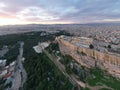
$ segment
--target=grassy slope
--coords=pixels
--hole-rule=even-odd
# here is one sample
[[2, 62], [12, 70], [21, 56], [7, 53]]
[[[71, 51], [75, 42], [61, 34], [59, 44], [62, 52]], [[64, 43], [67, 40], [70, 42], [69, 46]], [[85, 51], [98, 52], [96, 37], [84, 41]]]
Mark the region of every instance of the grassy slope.
[[97, 68], [95, 68], [91, 70], [92, 77], [87, 80], [88, 84], [89, 82], [89, 85], [93, 86], [100, 85], [105, 85], [114, 89], [115, 90], [120, 90], [120, 81], [113, 77], [109, 75], [106, 76], [104, 72]]

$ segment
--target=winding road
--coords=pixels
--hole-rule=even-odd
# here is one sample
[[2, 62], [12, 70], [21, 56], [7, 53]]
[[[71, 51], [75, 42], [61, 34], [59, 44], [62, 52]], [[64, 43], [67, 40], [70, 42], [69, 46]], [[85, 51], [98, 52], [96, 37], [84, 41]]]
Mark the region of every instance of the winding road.
[[23, 86], [27, 78], [27, 74], [24, 68], [22, 63], [23, 53], [23, 48], [24, 42], [20, 42], [20, 45], [18, 58], [17, 58], [15, 67], [14, 72], [12, 84], [11, 90], [23, 90]]

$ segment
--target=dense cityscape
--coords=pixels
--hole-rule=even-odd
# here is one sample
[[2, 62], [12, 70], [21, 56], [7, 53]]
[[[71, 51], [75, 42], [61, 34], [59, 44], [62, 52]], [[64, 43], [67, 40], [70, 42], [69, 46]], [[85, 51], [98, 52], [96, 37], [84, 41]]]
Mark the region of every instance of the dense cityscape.
[[[120, 39], [119, 30], [117, 29], [118, 25], [113, 25], [113, 27], [116, 27], [116, 30], [109, 29], [109, 25], [102, 25], [100, 24], [98, 28], [98, 24], [94, 25], [81, 25], [75, 25], [27, 25], [21, 26], [23, 25], [15, 26], [9, 26], [6, 30], [6, 26], [2, 26], [2, 29], [5, 28], [4, 31], [3, 35], [0, 36], [1, 37], [0, 41], [1, 43], [0, 58], [1, 58], [0, 62], [1, 72], [0, 70], [1, 86], [2, 90], [20, 90], [18, 89], [31, 90], [39, 88], [42, 88], [40, 84], [40, 87], [36, 85], [31, 89], [30, 88], [30, 87], [27, 83], [37, 82], [29, 80], [30, 76], [35, 74], [33, 73], [31, 74], [28, 68], [30, 67], [28, 63], [28, 62], [32, 64], [33, 60], [37, 59], [38, 56], [41, 57], [41, 54], [45, 54], [58, 68], [64, 77], [68, 78], [67, 84], [69, 82], [70, 86], [68, 86], [64, 85], [59, 87], [64, 88], [69, 88], [80, 90], [101, 90], [102, 88], [119, 90], [120, 66]], [[94, 81], [92, 80], [96, 79], [92, 76], [98, 77], [96, 78], [101, 78], [101, 81], [98, 80]], [[112, 86], [110, 82], [114, 82], [117, 86]], [[97, 73], [100, 73], [104, 76], [97, 76]], [[46, 77], [49, 82], [51, 77]], [[45, 89], [50, 90], [54, 90], [49, 88], [49, 86]], [[24, 31], [18, 31], [21, 27]], [[39, 73], [36, 70], [40, 70], [38, 69], [36, 67], [35, 71], [35, 72]], [[34, 30], [30, 30], [31, 27], [34, 27]], [[77, 32], [72, 32], [74, 28]], [[55, 89], [56, 86], [52, 86], [54, 87], [50, 87]], [[112, 78], [109, 80], [106, 77]], [[103, 79], [107, 80], [103, 82], [102, 79]], [[9, 34], [4, 32], [8, 32], [9, 29]], [[35, 51], [36, 53], [35, 57], [34, 55]], [[100, 85], [96, 83], [101, 83], [101, 85]], [[93, 28], [97, 28], [98, 29], [93, 29]], [[91, 69], [93, 70], [91, 73]], [[56, 83], [59, 82], [58, 80]], [[14, 32], [13, 30], [14, 27]], [[30, 59], [31, 61], [28, 60]], [[43, 65], [42, 66], [44, 69]], [[65, 78], [63, 81], [64, 82]]]

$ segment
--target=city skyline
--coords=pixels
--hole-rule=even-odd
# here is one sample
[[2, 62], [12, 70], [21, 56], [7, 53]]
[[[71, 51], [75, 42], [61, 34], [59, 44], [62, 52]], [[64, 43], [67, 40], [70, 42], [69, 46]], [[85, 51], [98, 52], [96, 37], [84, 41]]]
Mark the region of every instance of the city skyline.
[[11, 0], [3, 0], [5, 1], [0, 1], [0, 25], [5, 25], [24, 24], [73, 24], [77, 23], [81, 24], [88, 23], [92, 23], [111, 22], [120, 22], [120, 0], [91, 0], [51, 0], [15, 0], [9, 1]]

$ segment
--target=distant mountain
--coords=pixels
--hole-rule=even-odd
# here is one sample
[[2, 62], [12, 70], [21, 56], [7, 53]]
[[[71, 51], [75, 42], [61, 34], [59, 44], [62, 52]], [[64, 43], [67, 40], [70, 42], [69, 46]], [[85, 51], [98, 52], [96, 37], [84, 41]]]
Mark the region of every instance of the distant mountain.
[[108, 26], [114, 25], [112, 26], [118, 25], [116, 26], [120, 25], [120, 22], [106, 22], [102, 23], [92, 23], [82, 24], [85, 25], [96, 26], [100, 25], [98, 26], [107, 26], [110, 25]]

